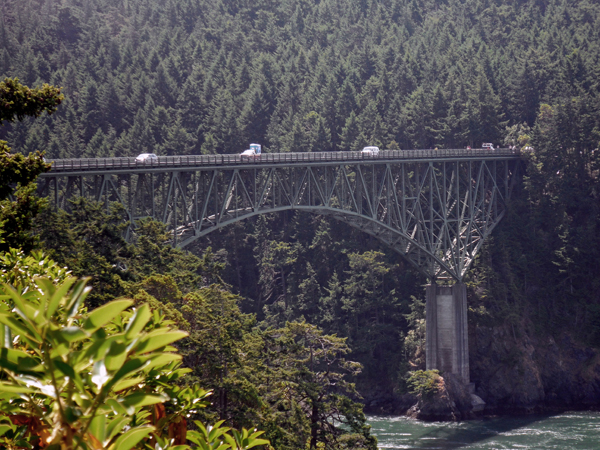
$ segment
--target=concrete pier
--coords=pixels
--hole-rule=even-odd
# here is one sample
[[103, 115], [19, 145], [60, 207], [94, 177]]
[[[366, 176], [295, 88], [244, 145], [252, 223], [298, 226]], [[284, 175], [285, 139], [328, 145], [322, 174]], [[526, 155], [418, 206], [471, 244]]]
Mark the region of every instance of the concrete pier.
[[470, 382], [469, 369], [468, 335], [467, 316], [466, 287], [462, 282], [451, 286], [442, 286], [434, 284], [427, 286], [426, 291], [426, 370], [438, 369], [443, 373], [451, 373], [460, 377], [466, 385]]

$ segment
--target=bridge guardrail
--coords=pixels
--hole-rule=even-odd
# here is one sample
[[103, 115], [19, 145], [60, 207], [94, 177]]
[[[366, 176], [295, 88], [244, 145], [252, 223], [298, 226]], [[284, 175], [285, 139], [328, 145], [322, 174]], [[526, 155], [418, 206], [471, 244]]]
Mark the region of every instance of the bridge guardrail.
[[451, 157], [494, 157], [517, 156], [521, 154], [520, 150], [507, 148], [500, 148], [495, 150], [483, 149], [450, 149], [384, 150], [379, 152], [378, 156], [349, 151], [331, 152], [264, 153], [254, 159], [244, 159], [238, 154], [167, 156], [160, 156], [156, 159], [151, 159], [143, 161], [136, 161], [134, 157], [90, 158], [55, 159], [46, 161], [52, 164], [51, 172], [63, 172], [97, 170], [140, 169], [170, 167], [190, 167], [224, 165], [246, 165], [270, 163], [285, 163], [353, 161], [351, 162], [380, 160], [429, 159]]

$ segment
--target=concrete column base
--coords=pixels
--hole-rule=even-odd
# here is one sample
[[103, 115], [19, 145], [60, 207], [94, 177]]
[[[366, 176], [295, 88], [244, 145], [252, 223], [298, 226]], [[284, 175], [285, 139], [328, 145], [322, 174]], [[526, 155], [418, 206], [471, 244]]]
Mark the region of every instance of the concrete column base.
[[468, 337], [467, 316], [466, 287], [462, 282], [451, 286], [428, 285], [426, 289], [426, 366], [427, 370], [437, 369], [444, 373], [451, 373], [460, 377], [466, 385], [470, 382], [469, 369]]

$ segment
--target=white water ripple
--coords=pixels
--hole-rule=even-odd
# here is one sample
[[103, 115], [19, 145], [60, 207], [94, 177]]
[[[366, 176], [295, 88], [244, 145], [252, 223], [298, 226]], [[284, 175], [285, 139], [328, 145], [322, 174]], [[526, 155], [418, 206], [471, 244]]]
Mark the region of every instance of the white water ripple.
[[600, 450], [600, 412], [571, 412], [556, 415], [507, 417], [459, 422], [422, 422], [403, 417], [381, 416], [369, 416], [368, 421], [372, 428], [372, 434], [378, 438], [380, 450], [409, 449], [448, 450], [517, 450], [521, 449], [534, 450]]

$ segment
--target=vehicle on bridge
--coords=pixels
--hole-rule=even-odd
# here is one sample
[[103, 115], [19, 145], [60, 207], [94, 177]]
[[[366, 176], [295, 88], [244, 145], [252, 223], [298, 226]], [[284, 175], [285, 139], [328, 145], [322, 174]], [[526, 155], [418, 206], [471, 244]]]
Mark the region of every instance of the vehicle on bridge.
[[136, 163], [143, 163], [147, 161], [157, 160], [158, 158], [156, 154], [152, 153], [142, 153], [135, 158]]
[[379, 148], [375, 146], [367, 146], [362, 149], [361, 154], [364, 156], [373, 157], [377, 157], [379, 153]]
[[260, 144], [256, 144], [252, 143], [254, 144], [250, 144], [250, 148], [246, 150], [243, 151], [240, 156], [242, 161], [248, 161], [253, 160], [260, 159], [261, 151], [261, 146]]
[[494, 151], [492, 150], [496, 150], [495, 149], [492, 143], [483, 143], [482, 146], [482, 148], [484, 148]]

